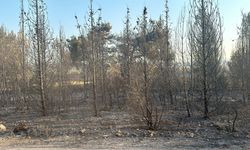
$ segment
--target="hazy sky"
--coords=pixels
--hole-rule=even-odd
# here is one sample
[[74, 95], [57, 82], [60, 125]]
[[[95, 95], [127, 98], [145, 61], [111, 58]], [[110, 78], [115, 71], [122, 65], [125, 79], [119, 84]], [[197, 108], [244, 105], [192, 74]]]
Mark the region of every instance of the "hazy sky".
[[[164, 11], [164, 0], [94, 0], [94, 9], [102, 8], [103, 16], [103, 20], [107, 21], [112, 23], [113, 28], [113, 32], [119, 33], [123, 27], [124, 17], [126, 13], [126, 7], [129, 7], [131, 10], [131, 17], [134, 22], [136, 18], [142, 14], [143, 7], [146, 6], [148, 7], [149, 16], [154, 19], [157, 19]], [[72, 35], [77, 35], [77, 29], [76, 29], [74, 16], [76, 15], [80, 18], [83, 18], [80, 21], [84, 22], [84, 16], [86, 15], [89, 4], [89, 0], [44, 0], [47, 4], [50, 23], [56, 34], [61, 24], [63, 26], [65, 32], [68, 37]], [[230, 53], [234, 44], [232, 40], [237, 39], [237, 26], [239, 26], [241, 21], [241, 12], [250, 12], [250, 0], [218, 0], [219, 4], [220, 12], [224, 22], [224, 46], [226, 53], [228, 59], [230, 57]], [[9, 31], [11, 30], [18, 31], [20, 4], [20, 0], [1, 0], [0, 11], [0, 24], [4, 24]], [[169, 0], [170, 18], [171, 26], [173, 29], [175, 28], [178, 16], [185, 3], [189, 5], [189, 0]]]

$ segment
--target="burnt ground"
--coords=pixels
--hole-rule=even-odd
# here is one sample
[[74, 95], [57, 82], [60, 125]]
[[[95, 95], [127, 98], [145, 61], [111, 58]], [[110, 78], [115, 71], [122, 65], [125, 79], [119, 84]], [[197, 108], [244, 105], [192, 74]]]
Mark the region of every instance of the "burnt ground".
[[[39, 114], [31, 113], [31, 115], [16, 113], [14, 108], [9, 108], [1, 111], [1, 119], [7, 128], [6, 132], [0, 133], [0, 150], [10, 149], [15, 150], [38, 149], [49, 149], [53, 150], [66, 149], [72, 150], [76, 149], [172, 149], [244, 149], [250, 149], [250, 134], [249, 130], [238, 129], [236, 132], [230, 132], [224, 129], [223, 125], [218, 125], [217, 120], [213, 118], [209, 120], [205, 120], [198, 115], [190, 118], [186, 118], [181, 115], [177, 115], [176, 111], [171, 111], [169, 110], [164, 113], [161, 129], [157, 131], [150, 131], [144, 126], [139, 116], [117, 109], [109, 111], [101, 111], [99, 117], [92, 117], [91, 112], [91, 107], [87, 101], [83, 106], [76, 110], [71, 111], [75, 113], [68, 113], [44, 117], [40, 117]], [[20, 135], [14, 135], [12, 131], [19, 122], [25, 123], [30, 128], [28, 135], [24, 134]], [[175, 116], [181, 116], [178, 118]]]

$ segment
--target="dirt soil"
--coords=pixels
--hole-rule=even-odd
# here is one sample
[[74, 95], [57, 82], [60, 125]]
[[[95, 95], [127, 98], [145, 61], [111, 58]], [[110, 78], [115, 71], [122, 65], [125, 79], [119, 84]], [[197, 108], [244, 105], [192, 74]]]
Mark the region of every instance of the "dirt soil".
[[[138, 116], [118, 109], [110, 111], [101, 111], [99, 117], [92, 117], [90, 109], [86, 104], [86, 107], [81, 108], [77, 111], [74, 110], [75, 113], [68, 113], [45, 117], [40, 117], [38, 114], [26, 115], [15, 113], [14, 109], [10, 108], [0, 113], [1, 118], [0, 118], [7, 128], [7, 131], [0, 133], [0, 150], [26, 150], [33, 149], [37, 150], [44, 149], [53, 150], [66, 149], [70, 150], [95, 149], [163, 149], [168, 149], [172, 150], [177, 149], [244, 149], [250, 149], [250, 131], [245, 131], [229, 132], [220, 128], [211, 120], [207, 120], [197, 117], [178, 119], [174, 111], [167, 111], [164, 115], [162, 123], [162, 128], [157, 131], [151, 131], [146, 128], [141, 121]], [[12, 131], [19, 122], [25, 123], [29, 128], [28, 134], [14, 135]]]

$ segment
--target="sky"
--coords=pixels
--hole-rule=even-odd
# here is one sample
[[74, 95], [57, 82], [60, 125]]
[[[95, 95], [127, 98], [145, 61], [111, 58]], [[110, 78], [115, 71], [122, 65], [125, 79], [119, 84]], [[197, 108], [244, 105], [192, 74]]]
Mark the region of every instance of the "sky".
[[[147, 6], [148, 8], [149, 17], [153, 19], [158, 19], [160, 15], [164, 13], [164, 0], [94, 0], [93, 5], [94, 9], [102, 8], [103, 20], [112, 24], [112, 33], [120, 33], [124, 25], [123, 24], [126, 13], [126, 8], [129, 7], [131, 12], [131, 18], [133, 23], [135, 23], [137, 17], [141, 15], [144, 6]], [[58, 33], [60, 26], [63, 26], [66, 36], [69, 37], [73, 35], [77, 35], [78, 31], [76, 27], [76, 22], [74, 16], [77, 15], [79, 19], [80, 23], [84, 23], [85, 17], [87, 13], [89, 5], [89, 0], [43, 0], [46, 2], [48, 9], [48, 16], [50, 25], [53, 29], [55, 33]], [[234, 46], [236, 42], [232, 42], [237, 38], [237, 26], [240, 26], [241, 20], [241, 16], [242, 12], [250, 12], [250, 0], [218, 0], [219, 9], [223, 20], [224, 40], [224, 50], [226, 55], [226, 59], [229, 59]], [[12, 31], [17, 32], [19, 28], [20, 0], [1, 0], [0, 11], [0, 24], [4, 25], [8, 31]], [[170, 24], [172, 29], [174, 29], [176, 25], [180, 12], [184, 6], [189, 4], [189, 0], [169, 0], [169, 9]], [[26, 11], [28, 6], [25, 6]]]

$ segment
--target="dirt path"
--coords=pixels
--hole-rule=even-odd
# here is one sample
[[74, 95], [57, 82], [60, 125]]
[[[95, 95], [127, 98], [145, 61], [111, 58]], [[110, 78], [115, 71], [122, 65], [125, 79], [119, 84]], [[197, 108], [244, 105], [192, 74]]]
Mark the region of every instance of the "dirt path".
[[67, 141], [60, 142], [56, 141], [33, 141], [30, 143], [23, 144], [24, 141], [16, 145], [13, 145], [13, 140], [7, 141], [12, 143], [8, 146], [1, 147], [1, 150], [21, 150], [32, 149], [36, 150], [43, 149], [53, 150], [66, 149], [70, 150], [91, 149], [136, 149], [140, 150], [149, 149], [160, 149], [158, 150], [168, 149], [172, 150], [173, 149], [238, 149], [236, 150], [245, 149], [250, 149], [250, 143], [246, 144], [246, 141], [240, 141], [242, 142], [237, 141], [236, 143], [230, 143], [230, 141], [221, 141], [215, 142], [203, 141], [196, 138], [192, 139], [193, 138], [174, 138], [170, 139], [166, 138], [159, 138], [114, 138], [98, 139], [94, 139], [86, 141], [75, 141], [75, 143], [71, 143]]

